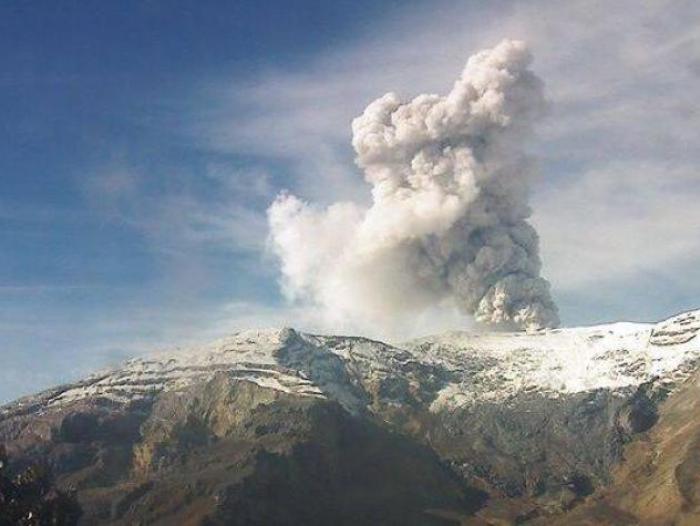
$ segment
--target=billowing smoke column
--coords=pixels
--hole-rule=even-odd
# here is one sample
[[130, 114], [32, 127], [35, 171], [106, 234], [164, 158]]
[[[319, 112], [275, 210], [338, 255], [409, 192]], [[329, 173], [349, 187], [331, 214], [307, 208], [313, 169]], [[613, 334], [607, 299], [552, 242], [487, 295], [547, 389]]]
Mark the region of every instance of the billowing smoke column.
[[366, 179], [372, 186], [372, 205], [367, 209], [345, 201], [320, 210], [288, 194], [281, 194], [268, 210], [271, 247], [281, 262], [283, 288], [290, 299], [311, 302], [339, 319], [383, 319], [390, 315], [409, 316], [435, 306], [453, 304], [479, 321], [508, 327], [535, 328], [557, 326], [559, 319], [546, 280], [541, 277], [537, 233], [529, 223], [528, 188], [535, 167], [520, 147], [544, 108], [542, 83], [528, 68], [532, 57], [523, 42], [504, 41], [494, 48], [470, 57], [463, 72], [447, 96], [420, 95], [407, 103], [391, 92], [371, 103], [352, 124], [354, 149]]

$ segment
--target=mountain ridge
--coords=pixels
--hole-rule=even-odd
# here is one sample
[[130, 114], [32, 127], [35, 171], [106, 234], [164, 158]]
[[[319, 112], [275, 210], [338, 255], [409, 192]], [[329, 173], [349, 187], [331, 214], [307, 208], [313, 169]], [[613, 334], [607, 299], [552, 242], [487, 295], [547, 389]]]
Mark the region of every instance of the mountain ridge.
[[[532, 388], [542, 388], [556, 394], [555, 382], [558, 378], [572, 382], [564, 388], [564, 392], [577, 392], [601, 387], [614, 388], [640, 384], [657, 376], [671, 375], [669, 381], [681, 380], [697, 354], [694, 347], [687, 345], [700, 330], [700, 310], [690, 310], [655, 323], [618, 322], [581, 327], [548, 329], [532, 332], [484, 332], [454, 331], [415, 339], [394, 345], [358, 336], [330, 336], [300, 332], [292, 328], [246, 329], [204, 345], [155, 352], [143, 357], [129, 359], [123, 366], [99, 372], [81, 381], [56, 387], [6, 404], [0, 410], [6, 412], [8, 407], [25, 404], [45, 395], [49, 405], [85, 396], [112, 396], [119, 401], [119, 387], [123, 387], [125, 395], [130, 383], [133, 397], [148, 396], [161, 388], [176, 389], [188, 383], [188, 374], [194, 379], [223, 370], [239, 374], [242, 380], [254, 381], [281, 390], [290, 389], [309, 396], [322, 394], [304, 372], [302, 363], [296, 362], [297, 369], [276, 361], [277, 353], [286, 347], [287, 360], [290, 356], [288, 345], [295, 342], [347, 359], [359, 356], [375, 360], [379, 366], [388, 366], [397, 358], [426, 360], [432, 364], [445, 365], [441, 352], [449, 354], [452, 362], [458, 362], [465, 359], [488, 363], [480, 365], [502, 372], [506, 366], [514, 367], [513, 374], [521, 378], [534, 367], [547, 367], [552, 376], [545, 378], [530, 378], [533, 382]], [[650, 359], [648, 370], [632, 371], [628, 377], [623, 370], [608, 375], [604, 370], [612, 363], [626, 363], [614, 352], [620, 350], [632, 355], [632, 360]], [[587, 367], [584, 374], [558, 370], [568, 358], [581, 353], [583, 349], [590, 350], [587, 362], [573, 365]], [[533, 358], [533, 363], [517, 362], [522, 357]], [[508, 386], [515, 391], [529, 386]], [[338, 343], [347, 342], [350, 351]], [[641, 368], [641, 362], [627, 364]], [[602, 348], [607, 354], [595, 353]], [[675, 352], [662, 350], [671, 347]]]
[[[623, 323], [519, 333], [447, 333], [393, 345], [365, 338], [307, 334], [291, 329], [245, 330], [203, 346], [131, 359], [123, 366], [0, 407], [0, 440], [21, 463], [45, 458], [65, 487], [75, 487], [86, 511], [84, 524], [324, 524], [331, 520], [344, 524], [507, 524], [554, 520], [590, 506], [618, 481], [620, 471], [635, 461], [625, 457], [661, 422], [674, 421], [664, 410], [692, 390], [700, 370], [700, 311], [689, 311], [655, 324]], [[298, 486], [313, 488], [309, 495], [298, 494]], [[300, 508], [302, 501], [317, 511]]]

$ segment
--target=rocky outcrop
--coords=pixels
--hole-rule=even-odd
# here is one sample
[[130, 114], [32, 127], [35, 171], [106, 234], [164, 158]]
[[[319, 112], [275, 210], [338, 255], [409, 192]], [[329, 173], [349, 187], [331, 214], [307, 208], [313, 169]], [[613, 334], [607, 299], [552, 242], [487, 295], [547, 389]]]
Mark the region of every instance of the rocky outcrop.
[[700, 396], [700, 374], [696, 374], [666, 399], [657, 404], [658, 421], [644, 432], [638, 435], [625, 446], [621, 460], [611, 469], [611, 482], [568, 515], [548, 524], [579, 526], [595, 524], [603, 526], [634, 525], [660, 526], [671, 525], [687, 526], [700, 524]]

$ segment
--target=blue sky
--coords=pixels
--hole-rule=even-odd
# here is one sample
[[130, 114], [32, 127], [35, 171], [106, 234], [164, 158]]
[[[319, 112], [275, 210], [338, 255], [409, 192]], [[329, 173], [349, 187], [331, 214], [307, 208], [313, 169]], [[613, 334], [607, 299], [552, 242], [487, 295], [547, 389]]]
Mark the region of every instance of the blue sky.
[[536, 71], [545, 82], [552, 107], [535, 146], [544, 174], [533, 190], [534, 221], [541, 234], [545, 268], [566, 325], [621, 319], [652, 320], [700, 305], [700, 226], [699, 125], [700, 51], [699, 8], [692, 2], [655, 0], [644, 4], [582, 0], [567, 2], [384, 2], [356, 1], [127, 2], [5, 2], [0, 8], [0, 111], [0, 360], [0, 402], [69, 379], [156, 346], [207, 339], [245, 325], [305, 325], [304, 313], [285, 304], [278, 290], [275, 264], [265, 252], [265, 208], [283, 187], [321, 203], [342, 199], [367, 200], [367, 189], [352, 162], [349, 122], [371, 100], [391, 89], [408, 96], [427, 90], [445, 92], [469, 55], [506, 37], [526, 39], [534, 50]]

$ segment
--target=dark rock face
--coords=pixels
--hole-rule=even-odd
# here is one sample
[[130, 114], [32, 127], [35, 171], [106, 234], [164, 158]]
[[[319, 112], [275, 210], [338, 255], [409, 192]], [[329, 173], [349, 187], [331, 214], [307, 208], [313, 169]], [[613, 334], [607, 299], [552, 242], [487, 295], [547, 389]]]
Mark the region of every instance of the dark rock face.
[[[354, 524], [438, 525], [454, 523], [479, 512], [491, 497], [523, 500], [522, 510], [531, 508], [535, 499], [556, 503], [555, 510], [561, 511], [610, 481], [611, 468], [619, 461], [624, 440], [647, 427], [656, 406], [643, 392], [626, 399], [604, 390], [553, 399], [535, 393], [503, 404], [492, 403], [439, 414], [427, 412], [425, 403], [410, 395], [407, 383], [391, 378], [356, 394], [374, 400], [374, 410], [355, 415], [336, 402], [298, 397], [219, 374], [209, 381], [178, 392], [163, 393], [152, 400], [123, 406], [81, 401], [49, 415], [15, 415], [0, 422], [0, 434], [25, 463], [40, 457], [50, 464], [62, 486], [77, 488], [86, 524], [229, 524], [233, 525]], [[412, 401], [400, 406], [396, 400]]]
[[491, 487], [510, 497], [523, 496], [537, 496], [571, 486], [571, 480], [588, 481], [577, 486], [598, 486], [608, 481], [610, 468], [619, 460], [622, 438], [613, 423], [625, 402], [607, 391], [595, 391], [552, 399], [537, 395], [524, 397], [509, 404], [484, 404], [471, 409], [453, 413], [445, 418], [432, 442], [443, 456], [455, 464], [465, 477], [480, 477]]
[[[55, 431], [46, 442], [16, 440], [11, 443], [25, 458], [44, 458], [52, 465], [62, 484], [77, 488], [85, 512], [84, 523], [144, 524], [178, 524], [206, 522], [210, 524], [364, 524], [442, 524], [446, 522], [430, 510], [451, 510], [468, 515], [480, 507], [487, 494], [471, 487], [429, 448], [414, 440], [377, 425], [373, 419], [350, 414], [335, 402], [298, 398], [219, 375], [209, 382], [180, 393], [165, 393], [148, 406], [118, 408], [106, 415], [101, 406], [82, 405], [55, 422]], [[4, 428], [23, 428], [20, 437], [29, 434], [30, 420], [19, 426], [12, 418], [2, 423]]]
[[[41, 460], [50, 467], [60, 488], [74, 489], [83, 511], [82, 524], [312, 525], [638, 524], [652, 516], [669, 525], [678, 517], [700, 517], [697, 447], [700, 434], [687, 420], [700, 422], [696, 379], [686, 374], [693, 363], [686, 362], [682, 386], [653, 380], [614, 387], [554, 391], [546, 387], [510, 389], [514, 366], [539, 374], [543, 357], [538, 347], [515, 365], [505, 353], [479, 354], [468, 349], [439, 350], [429, 344], [406, 350], [363, 339], [301, 335], [290, 330], [251, 337], [246, 334], [185, 365], [173, 359], [135, 363], [113, 374], [53, 390], [0, 409], [0, 444], [5, 444], [17, 470]], [[619, 366], [621, 376], [637, 374], [645, 355], [605, 349], [587, 363], [596, 368], [599, 360]], [[539, 344], [543, 336], [516, 335], [516, 347]], [[591, 329], [594, 338], [619, 338], [612, 330]], [[680, 330], [664, 328], [664, 350]], [[652, 503], [656, 494], [663, 495], [667, 506]], [[677, 459], [667, 466], [660, 454]], [[662, 484], [674, 480], [674, 494]], [[485, 345], [475, 336], [467, 345]], [[685, 324], [681, 345], [687, 344]]]
[[617, 425], [623, 436], [627, 438], [631, 438], [636, 434], [649, 430], [658, 421], [658, 415], [657, 404], [664, 397], [660, 394], [651, 392], [651, 385], [642, 385], [620, 410], [617, 416]]
[[286, 456], [265, 451], [256, 454], [254, 473], [237, 486], [230, 487], [223, 496], [221, 510], [213, 522], [220, 524], [358, 524], [434, 525], [446, 523], [432, 510], [455, 510], [467, 515], [479, 508], [487, 498], [485, 493], [471, 488], [442, 462], [434, 452], [405, 437], [385, 430], [366, 421], [350, 417], [336, 405], [321, 404], [310, 410], [314, 439], [296, 444]]

